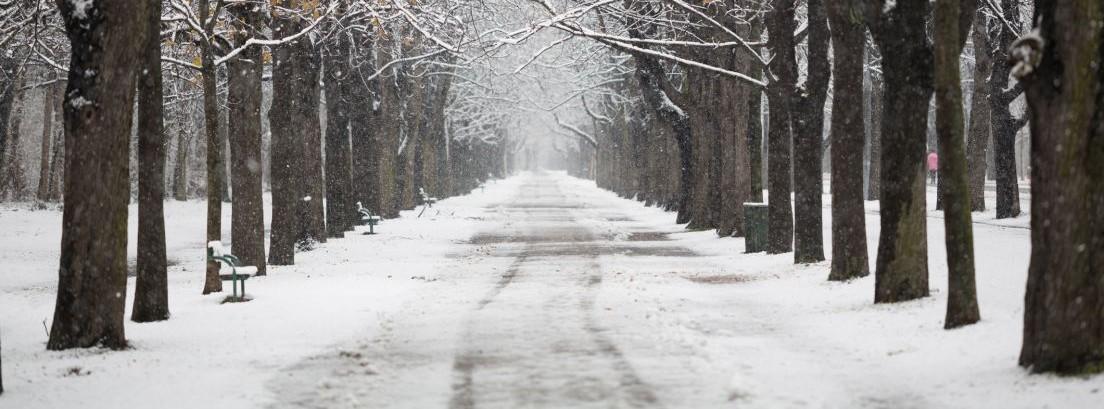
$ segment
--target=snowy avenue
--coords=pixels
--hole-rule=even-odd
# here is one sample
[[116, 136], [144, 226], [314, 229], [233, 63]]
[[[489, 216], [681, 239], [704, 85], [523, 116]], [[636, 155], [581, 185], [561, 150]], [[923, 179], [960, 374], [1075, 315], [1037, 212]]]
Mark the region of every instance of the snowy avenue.
[[[0, 309], [16, 318], [5, 333], [6, 370], [19, 375], [2, 403], [4, 408], [74, 407], [94, 396], [98, 407], [419, 408], [723, 408], [727, 407], [928, 408], [1092, 408], [1102, 397], [1103, 379], [1032, 378], [1018, 371], [1009, 358], [1017, 353], [1023, 271], [1009, 267], [1026, 261], [1029, 236], [1022, 226], [975, 225], [982, 244], [978, 265], [996, 273], [979, 278], [979, 294], [989, 313], [982, 324], [950, 333], [940, 330], [946, 267], [933, 265], [933, 297], [894, 306], [869, 304], [873, 277], [846, 283], [826, 283], [827, 265], [794, 266], [787, 255], [742, 254], [742, 239], [717, 240], [712, 232], [685, 232], [667, 213], [595, 188], [593, 182], [554, 173], [529, 173], [488, 184], [469, 195], [442, 201], [419, 218], [417, 210], [381, 224], [379, 236], [353, 235], [308, 253], [297, 266], [273, 267], [269, 277], [248, 281], [253, 302], [228, 305], [194, 292], [202, 262], [175, 258], [195, 242], [170, 240], [170, 290], [175, 293], [172, 321], [130, 328], [130, 351], [59, 353], [42, 351], [41, 319], [52, 309], [48, 262], [55, 249], [24, 240], [4, 242], [2, 262], [28, 272], [4, 283]], [[20, 237], [56, 237], [55, 212], [4, 211], [0, 220]], [[193, 237], [204, 211], [198, 202], [168, 207], [169, 237]], [[872, 208], [868, 230], [877, 234], [877, 210]], [[940, 239], [942, 229], [932, 229], [932, 240]]]
[[1104, 0], [0, 0], [0, 409], [1104, 409]]

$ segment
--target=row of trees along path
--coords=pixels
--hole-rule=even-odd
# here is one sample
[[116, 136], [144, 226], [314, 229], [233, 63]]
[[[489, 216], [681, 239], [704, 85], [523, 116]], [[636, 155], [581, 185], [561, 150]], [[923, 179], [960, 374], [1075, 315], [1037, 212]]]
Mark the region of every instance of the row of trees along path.
[[[55, 8], [24, 0], [3, 26], [57, 24], [66, 35], [68, 67], [50, 66], [67, 75], [43, 82], [65, 86], [59, 95], [64, 142], [43, 135], [43, 157], [65, 164], [59, 192], [65, 203], [57, 301], [47, 348], [125, 347], [126, 241], [129, 136], [137, 123], [139, 242], [134, 322], [168, 319], [164, 218], [167, 85], [188, 77], [197, 89], [206, 147], [207, 240], [222, 240], [221, 202], [231, 200], [233, 252], [265, 274], [267, 265], [294, 264], [296, 249], [342, 236], [357, 223], [356, 202], [391, 218], [414, 204], [419, 187], [443, 196], [468, 191], [489, 176], [503, 176], [515, 153], [493, 109], [456, 105], [466, 77], [454, 72], [481, 63], [461, 49], [477, 43], [484, 54], [550, 29], [608, 47], [608, 81], [582, 102], [583, 124], [555, 121], [579, 142], [568, 155], [573, 173], [595, 178], [599, 186], [678, 212], [676, 221], [731, 237], [746, 234], [740, 202], [768, 201], [768, 253], [793, 253], [796, 264], [824, 261], [821, 202], [823, 154], [828, 149], [831, 172], [832, 262], [828, 279], [844, 281], [869, 275], [863, 198], [881, 201], [874, 302], [891, 303], [929, 296], [925, 160], [930, 99], [935, 98], [934, 132], [942, 164], [937, 198], [944, 215], [950, 283], [945, 326], [951, 329], [980, 320], [974, 281], [971, 211], [984, 210], [985, 154], [993, 151], [997, 184], [997, 217], [1015, 217], [1020, 211], [1013, 153], [1017, 129], [1030, 124], [1032, 248], [1020, 365], [1042, 372], [1082, 373], [1104, 369], [1104, 108], [1104, 7], [1096, 0], [1035, 0], [1030, 35], [1021, 22], [1021, 0], [859, 1], [796, 0], [684, 2], [590, 0], [568, 4], [534, 3], [544, 19], [516, 30], [489, 30], [473, 36], [477, 22], [450, 17], [457, 10], [487, 10], [487, 2], [459, 1], [448, 8], [404, 2], [288, 0], [241, 2], [214, 0], [133, 2], [125, 0], [58, 1]], [[27, 61], [43, 59], [40, 51], [4, 54], [0, 119], [8, 123], [19, 92], [28, 86]], [[265, 249], [262, 198], [265, 124], [269, 124], [273, 223], [269, 249]], [[960, 61], [968, 40], [974, 56], [971, 115], [964, 119]], [[204, 293], [221, 291], [217, 265], [209, 263]], [[869, 190], [863, 190], [863, 146], [869, 145]], [[272, 110], [263, 114], [263, 83], [271, 80]], [[35, 46], [43, 30], [11, 31]], [[1016, 118], [1012, 103], [1025, 93], [1028, 113]], [[833, 100], [827, 140], [822, 136], [829, 89]], [[40, 183], [40, 197], [49, 196], [52, 175]], [[183, 44], [195, 61], [178, 58], [176, 44]], [[14, 127], [3, 127], [0, 149], [9, 142]], [[5, 176], [5, 193], [23, 189]], [[5, 165], [13, 155], [0, 150]]]

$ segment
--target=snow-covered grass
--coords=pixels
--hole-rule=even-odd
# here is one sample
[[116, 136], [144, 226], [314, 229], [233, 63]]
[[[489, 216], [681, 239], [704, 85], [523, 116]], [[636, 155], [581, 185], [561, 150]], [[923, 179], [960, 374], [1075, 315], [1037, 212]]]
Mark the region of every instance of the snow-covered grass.
[[[792, 253], [778, 255], [744, 254], [743, 238], [717, 238], [713, 231], [671, 233], [672, 243], [682, 245], [706, 256], [704, 261], [667, 263], [631, 263], [626, 257], [622, 284], [648, 288], [649, 299], [639, 299], [628, 306], [608, 304], [612, 315], [643, 315], [678, 349], [700, 348], [699, 359], [725, 360], [732, 371], [727, 385], [716, 379], [717, 387], [728, 387], [730, 397], [742, 407], [885, 408], [1099, 408], [1104, 400], [1104, 375], [1089, 378], [1030, 375], [1016, 364], [1022, 337], [1023, 304], [1030, 251], [1029, 216], [995, 222], [992, 210], [975, 215], [974, 236], [981, 323], [950, 331], [942, 329], [946, 302], [947, 274], [942, 213], [934, 211], [934, 188], [929, 190], [928, 242], [931, 297], [892, 305], [874, 305], [873, 267], [877, 252], [879, 225], [877, 202], [867, 202], [867, 229], [871, 276], [844, 283], [827, 282], [830, 261], [809, 265], [794, 265]], [[605, 202], [632, 216], [641, 230], [679, 231], [672, 214], [606, 193]], [[824, 208], [825, 256], [831, 258], [830, 209]], [[660, 353], [653, 338], [635, 352], [642, 357]], [[691, 283], [671, 276], [706, 279], [714, 284]], [[592, 183], [578, 180], [579, 190]]]
[[[404, 212], [402, 219], [383, 221], [374, 236], [348, 232], [343, 239], [332, 239], [311, 252], [298, 253], [296, 266], [270, 266], [268, 276], [248, 280], [246, 288], [253, 300], [246, 303], [220, 304], [230, 291], [228, 282], [223, 294], [201, 296], [205, 261], [205, 202], [166, 202], [170, 290], [171, 320], [140, 325], [127, 321], [127, 335], [132, 348], [119, 352], [97, 349], [54, 352], [45, 350], [46, 332], [53, 310], [56, 289], [61, 213], [55, 209], [35, 210], [28, 204], [7, 205], [0, 212], [0, 224], [6, 231], [0, 239], [0, 339], [2, 346], [5, 392], [0, 397], [1, 408], [132, 407], [194, 408], [231, 408], [263, 406], [269, 399], [263, 383], [283, 367], [327, 349], [333, 343], [350, 338], [371, 336], [381, 316], [399, 307], [422, 282], [424, 276], [437, 270], [457, 241], [466, 241], [487, 204], [513, 191], [515, 180], [494, 182], [468, 196], [443, 200], [419, 219], [416, 212]], [[131, 265], [135, 254], [136, 207], [131, 205]], [[135, 281], [130, 278], [127, 310], [128, 319]], [[224, 227], [229, 227], [229, 205], [224, 207]]]

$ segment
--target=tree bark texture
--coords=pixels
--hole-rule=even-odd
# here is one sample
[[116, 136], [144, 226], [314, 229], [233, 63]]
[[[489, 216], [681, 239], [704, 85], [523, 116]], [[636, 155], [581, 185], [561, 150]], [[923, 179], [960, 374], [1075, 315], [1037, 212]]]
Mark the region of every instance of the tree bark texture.
[[1025, 85], [1031, 122], [1032, 148], [1031, 254], [1025, 303], [1023, 345], [1018, 363], [1034, 372], [1055, 372], [1069, 374], [1104, 372], [1104, 5], [1094, 0], [1041, 0], [1036, 2], [1034, 21], [1039, 22], [1039, 37], [1027, 37], [1017, 42], [1015, 55], [1028, 58], [1018, 60], [1017, 72]]
[[327, 107], [327, 121], [325, 141], [326, 207], [326, 224], [328, 237], [344, 237], [344, 232], [352, 228], [352, 214], [356, 212], [356, 208], [349, 208], [349, 204], [352, 199], [351, 160], [351, 147], [349, 135], [349, 115], [348, 92], [351, 71], [348, 62], [349, 44], [347, 38], [338, 35], [325, 57], [325, 92]]
[[[1000, 24], [993, 46], [989, 48], [993, 53], [991, 61], [994, 62], [989, 82], [991, 126], [993, 141], [994, 165], [996, 184], [996, 215], [997, 219], [1017, 217], [1021, 213], [1018, 180], [1015, 162], [1015, 140], [1017, 132], [1024, 126], [1023, 119], [1018, 120], [1013, 117], [1010, 105], [1022, 92], [1022, 88], [1018, 85], [1009, 88], [1011, 66], [1004, 62], [1009, 60], [1009, 50], [1019, 34]], [[1020, 20], [1017, 0], [1000, 0], [1005, 20], [1017, 25]]]
[[161, 66], [161, 40], [160, 36], [162, 3], [150, 2], [146, 15], [141, 17], [146, 31], [142, 54], [142, 69], [138, 77], [138, 223], [136, 268], [137, 272], [135, 296], [131, 319], [136, 322], [151, 322], [169, 319], [166, 242], [164, 211], [165, 189], [165, 144], [163, 82]]
[[[203, 87], [204, 126], [206, 139], [206, 181], [207, 185], [206, 238], [208, 242], [222, 242], [222, 201], [225, 195], [224, 176], [225, 168], [223, 146], [224, 142], [219, 130], [219, 116], [217, 86], [217, 70], [214, 63], [213, 44], [201, 43], [200, 51], [202, 67], [200, 71]], [[209, 260], [206, 265], [203, 295], [222, 291], [222, 283], [219, 276], [220, 262]], [[209, 22], [209, 0], [199, 0], [200, 21]]]
[[881, 225], [875, 275], [875, 303], [904, 301], [927, 296], [929, 292], [927, 259], [925, 165], [928, 106], [933, 90], [933, 62], [932, 47], [926, 36], [927, 3], [918, 1], [901, 2], [884, 12], [884, 1], [880, 0], [868, 5], [867, 23], [881, 52], [884, 78], [884, 117], [890, 120], [882, 121], [882, 168]]
[[934, 14], [934, 54], [936, 109], [936, 128], [940, 153], [940, 178], [942, 189], [946, 249], [949, 281], [945, 328], [950, 329], [972, 324], [980, 320], [975, 279], [974, 251], [965, 146], [963, 109], [960, 72], [960, 55], [970, 28], [970, 23], [977, 8], [976, 0], [936, 0]]
[[133, 15], [144, 16], [149, 3], [123, 0], [100, 0], [81, 5], [73, 2], [58, 2], [71, 45], [68, 86], [65, 94], [64, 117], [68, 169], [65, 188], [57, 300], [47, 347], [51, 351], [102, 345], [116, 350], [126, 347], [124, 321], [126, 288], [127, 206], [129, 199], [128, 162], [128, 142], [131, 131], [138, 65], [129, 63], [140, 59], [146, 34], [146, 21]]
[[975, 15], [975, 19], [972, 32], [974, 63], [972, 94], [968, 133], [967, 158], [971, 210], [978, 212], [986, 210], [985, 195], [985, 184], [987, 167], [986, 156], [991, 136], [991, 132], [989, 102], [990, 96], [987, 83], [992, 70], [989, 47], [987, 28], [987, 19], [983, 10], [979, 8]]
[[793, 140], [794, 208], [794, 263], [812, 263], [824, 261], [822, 207], [823, 185], [823, 147], [824, 109], [831, 72], [828, 57], [830, 36], [824, 0], [808, 0], [808, 49], [807, 68], [808, 76], [803, 89], [799, 87], [791, 96]]
[[[232, 252], [245, 265], [256, 266], [258, 275], [266, 275], [264, 212], [262, 197], [262, 138], [261, 113], [263, 64], [261, 47], [250, 47], [227, 63], [229, 88], [227, 98], [231, 161], [232, 204], [231, 236]], [[250, 37], [261, 35], [263, 22], [259, 11], [254, 4], [239, 4], [227, 9], [233, 17], [236, 29], [234, 43], [239, 46], [245, 43]]]
[[778, 254], [792, 251], [794, 222], [791, 201], [791, 151], [792, 139], [790, 115], [790, 96], [793, 92], [797, 76], [797, 68], [794, 53], [794, 36], [796, 3], [792, 0], [782, 0], [776, 2], [767, 17], [767, 27], [769, 34], [768, 46], [772, 55], [770, 69], [777, 79], [769, 84], [767, 89], [769, 110], [768, 137], [768, 227], [767, 250], [768, 254]]
[[831, 171], [832, 259], [829, 280], [844, 281], [869, 275], [869, 266], [863, 193], [863, 167], [856, 165], [862, 163], [865, 130], [862, 107], [853, 102], [863, 99], [863, 67], [865, 44], [865, 28], [862, 21], [858, 0], [835, 1], [827, 7], [831, 33], [833, 56], [833, 108], [830, 135], [832, 141], [831, 156]]

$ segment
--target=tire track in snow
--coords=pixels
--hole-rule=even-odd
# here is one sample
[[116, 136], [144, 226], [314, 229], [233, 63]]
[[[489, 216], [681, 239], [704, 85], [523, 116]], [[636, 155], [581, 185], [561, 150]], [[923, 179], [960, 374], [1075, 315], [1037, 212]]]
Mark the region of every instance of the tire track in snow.
[[[541, 345], [529, 344], [534, 350], [524, 351], [528, 359], [537, 361], [537, 368], [529, 367], [533, 362], [510, 362], [476, 348], [484, 341], [475, 335], [480, 313], [522, 276], [522, 270], [536, 270], [524, 276], [541, 284], [539, 275], [552, 275], [540, 261], [549, 257], [563, 257], [581, 259], [586, 262], [571, 290], [569, 296], [578, 298], [578, 307], [580, 334], [566, 337], [566, 346], [554, 346], [551, 355], [575, 353], [588, 361], [584, 363], [590, 370], [606, 365], [613, 373], [597, 374], [602, 376], [571, 375], [564, 383], [565, 389], [553, 391], [573, 399], [571, 403], [580, 404], [591, 403], [619, 406], [615, 402], [619, 401], [631, 407], [644, 408], [661, 407], [650, 385], [644, 382], [620, 349], [598, 324], [594, 311], [597, 292], [603, 282], [601, 265], [597, 262], [599, 242], [594, 242], [593, 233], [576, 218], [574, 207], [553, 202], [544, 207], [529, 203], [521, 204], [515, 201], [515, 207], [525, 213], [531, 221], [538, 210], [544, 210], [554, 215], [563, 215], [563, 225], [570, 226], [568, 230], [547, 229], [520, 235], [525, 239], [525, 248], [491, 291], [480, 301], [469, 316], [461, 349], [454, 359], [453, 367], [454, 377], [449, 409], [473, 409], [480, 406], [477, 400], [476, 370], [482, 369], [500, 369], [504, 365], [517, 364], [521, 372], [535, 369], [537, 378], [557, 368], [540, 367], [541, 363], [557, 365], [558, 359], [540, 362], [538, 357], [549, 352], [536, 350]], [[554, 407], [575, 406], [566, 402], [554, 399], [550, 402], [542, 401], [542, 391], [538, 387], [536, 391], [512, 391], [506, 395], [521, 399], [537, 399], [536, 403]], [[542, 313], [554, 315], [563, 314], [556, 310], [562, 302], [555, 298], [545, 303]], [[558, 186], [553, 184], [554, 197], [562, 201], [566, 198]], [[502, 383], [481, 386], [490, 388], [508, 386]], [[581, 349], [573, 343], [588, 344]], [[538, 395], [517, 397], [518, 393]], [[490, 402], [492, 406], [500, 406], [501, 402]], [[529, 325], [544, 325], [541, 321]], [[504, 351], [493, 351], [502, 355]]]

